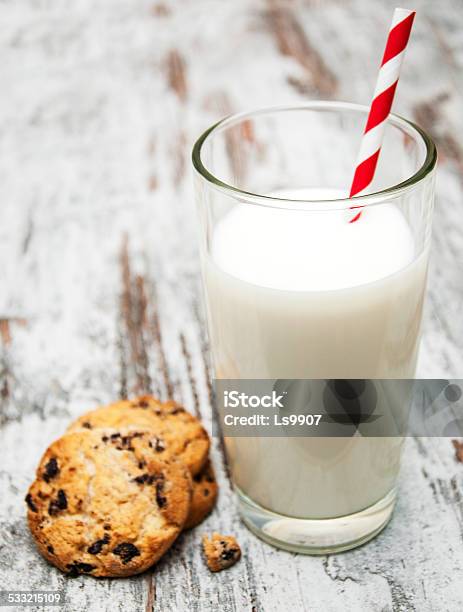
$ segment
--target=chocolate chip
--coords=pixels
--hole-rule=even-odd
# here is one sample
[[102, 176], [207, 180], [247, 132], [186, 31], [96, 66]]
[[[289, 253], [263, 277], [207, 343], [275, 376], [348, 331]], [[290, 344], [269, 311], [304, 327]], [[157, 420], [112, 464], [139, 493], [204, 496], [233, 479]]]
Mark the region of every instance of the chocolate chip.
[[158, 437], [153, 437], [149, 442], [149, 446], [155, 450], [157, 452], [161, 452], [165, 450], [166, 446], [164, 440]]
[[169, 412], [169, 414], [174, 415], [185, 412], [185, 410], [184, 408], [179, 406], [174, 406]]
[[157, 476], [153, 474], [145, 473], [141, 475], [132, 479], [132, 481], [137, 483], [140, 484], [153, 484], [153, 483], [157, 478]]
[[127, 436], [122, 436], [119, 443], [116, 445], [116, 449], [119, 450], [125, 450], [132, 451], [134, 450], [131, 444], [131, 440], [132, 439]]
[[140, 462], [139, 460], [138, 467], [139, 469], [143, 469], [146, 465], [146, 462], [142, 460]]
[[36, 506], [34, 502], [30, 493], [28, 493], [25, 498], [26, 503], [31, 511], [36, 512], [38, 511]]
[[103, 435], [105, 436], [101, 436], [103, 437], [101, 438], [103, 442], [107, 442], [109, 439], [110, 438], [106, 435]]
[[104, 524], [103, 529], [107, 531], [111, 529], [111, 525], [109, 524]]
[[121, 437], [121, 434], [119, 433], [113, 433], [115, 434], [111, 434], [110, 438], [112, 439], [110, 440], [116, 440], [116, 439]]
[[142, 401], [139, 401], [138, 406], [139, 407], [143, 408], [147, 408], [149, 405], [148, 401], [144, 400], [140, 400]]
[[140, 556], [139, 550], [133, 543], [125, 542], [118, 545], [112, 550], [113, 554], [119, 556], [124, 564], [126, 564], [132, 560], [136, 556]]
[[43, 474], [43, 478], [47, 483], [58, 475], [60, 470], [56, 458], [52, 457], [45, 466], [44, 472]]
[[164, 491], [164, 479], [156, 481], [156, 501], [159, 507], [160, 508], [164, 508], [167, 503], [167, 498], [163, 495]]
[[52, 545], [48, 545], [47, 547], [47, 551], [51, 554], [54, 554], [54, 549]]
[[67, 500], [65, 492], [61, 489], [59, 489], [57, 498], [60, 510], [61, 509], [66, 509], [67, 507]]
[[83, 573], [91, 573], [96, 566], [90, 564], [77, 561], [73, 561], [73, 563], [66, 566], [69, 569], [68, 576], [73, 578]]
[[92, 429], [92, 426], [90, 422], [86, 421], [82, 423], [82, 427], [88, 429]]
[[52, 500], [49, 505], [48, 512], [51, 517], [57, 514], [62, 510], [67, 509], [67, 498], [65, 492], [59, 488], [56, 500]]
[[109, 543], [110, 539], [109, 535], [107, 534], [101, 539], [97, 540], [92, 544], [88, 547], [87, 552], [90, 554], [96, 555], [96, 554], [100, 553], [104, 545]]
[[221, 553], [220, 558], [225, 561], [229, 561], [233, 559], [238, 556], [240, 552], [238, 549], [234, 548], [229, 548], [227, 549], [226, 549]]
[[203, 494], [205, 497], [209, 496], [209, 490], [206, 488], [203, 489]]

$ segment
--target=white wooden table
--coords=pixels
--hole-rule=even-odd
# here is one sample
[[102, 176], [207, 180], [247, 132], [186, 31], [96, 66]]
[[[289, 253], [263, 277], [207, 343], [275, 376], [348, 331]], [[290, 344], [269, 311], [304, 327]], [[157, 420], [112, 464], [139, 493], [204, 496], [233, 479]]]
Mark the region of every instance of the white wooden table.
[[[253, 0], [1, 0], [0, 9], [0, 403], [1, 411], [0, 588], [66, 590], [68, 611], [287, 611], [378, 611], [455, 612], [463, 609], [463, 465], [456, 463], [449, 439], [408, 440], [403, 465], [399, 502], [392, 522], [376, 540], [358, 550], [321, 559], [277, 551], [253, 537], [241, 524], [235, 510], [220, 443], [215, 438], [212, 451], [221, 486], [219, 505], [203, 526], [182, 536], [152, 572], [126, 580], [68, 579], [40, 558], [26, 529], [24, 496], [38, 459], [51, 440], [61, 434], [72, 417], [97, 404], [144, 391], [175, 398], [200, 415], [209, 428], [213, 417], [198, 278], [194, 206], [189, 155], [194, 138], [223, 114], [256, 106], [327, 97], [368, 103], [394, 1], [316, 0], [278, 2]], [[417, 18], [398, 93], [395, 111], [413, 118], [433, 134], [441, 151], [432, 261], [419, 374], [424, 377], [463, 377], [463, 224], [462, 220], [463, 124], [463, 12], [460, 0], [416, 0]], [[244, 560], [228, 571], [214, 576], [205, 569], [200, 552], [200, 537], [205, 528], [236, 534], [244, 549]]]

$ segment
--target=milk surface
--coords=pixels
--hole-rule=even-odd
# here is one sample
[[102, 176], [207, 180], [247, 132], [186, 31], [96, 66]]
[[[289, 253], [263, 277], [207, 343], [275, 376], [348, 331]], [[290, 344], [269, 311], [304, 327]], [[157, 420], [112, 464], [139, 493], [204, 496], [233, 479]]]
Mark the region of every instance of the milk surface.
[[[210, 252], [205, 261], [205, 279], [213, 356], [217, 378], [410, 378], [414, 376], [426, 274], [426, 253], [416, 255], [412, 232], [401, 212], [393, 203], [364, 208], [360, 219], [354, 223], [347, 222], [359, 211], [307, 212], [238, 204], [215, 225]], [[402, 440], [393, 438], [228, 438], [226, 442], [234, 481], [243, 492], [263, 507], [288, 516], [308, 518], [329, 518], [357, 512], [377, 502], [393, 488], [399, 467]], [[273, 194], [296, 199], [333, 199], [342, 197], [342, 192], [312, 191]]]
[[[363, 210], [361, 219], [353, 223], [348, 223], [359, 211], [311, 212], [239, 204], [216, 225], [212, 245], [212, 257], [217, 266], [232, 276], [257, 285], [281, 290], [314, 291], [338, 289], [360, 285], [383, 278], [408, 265], [414, 256], [413, 236], [401, 212], [393, 204], [384, 204], [373, 210]], [[299, 190], [273, 193], [277, 197], [334, 199], [344, 197], [344, 192], [336, 190]]]

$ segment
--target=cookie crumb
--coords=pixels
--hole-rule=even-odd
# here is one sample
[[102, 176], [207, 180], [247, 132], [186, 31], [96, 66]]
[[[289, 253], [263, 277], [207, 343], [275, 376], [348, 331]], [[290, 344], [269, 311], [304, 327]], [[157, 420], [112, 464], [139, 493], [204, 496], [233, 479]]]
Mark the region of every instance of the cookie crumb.
[[228, 568], [235, 564], [241, 557], [241, 550], [239, 544], [233, 536], [227, 536], [214, 532], [210, 538], [206, 535], [203, 536], [203, 548], [207, 566], [211, 572], [217, 572]]
[[460, 441], [453, 438], [452, 443], [455, 450], [455, 458], [457, 462], [463, 463], [463, 442]]

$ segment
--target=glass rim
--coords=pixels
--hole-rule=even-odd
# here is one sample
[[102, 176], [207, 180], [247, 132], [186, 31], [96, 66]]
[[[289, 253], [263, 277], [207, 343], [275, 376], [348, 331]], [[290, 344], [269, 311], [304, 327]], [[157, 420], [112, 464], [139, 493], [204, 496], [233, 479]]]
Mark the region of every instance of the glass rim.
[[[413, 122], [403, 117], [393, 113], [389, 114], [387, 121], [423, 142], [426, 150], [425, 158], [420, 168], [412, 175], [399, 183], [378, 191], [348, 198], [320, 199], [299, 199], [260, 194], [240, 189], [223, 181], [210, 172], [203, 163], [201, 157], [203, 145], [211, 135], [226, 128], [256, 116], [282, 112], [308, 110], [329, 110], [352, 111], [367, 114], [369, 110], [368, 106], [347, 102], [318, 100], [299, 104], [261, 107], [226, 116], [211, 126], [201, 134], [194, 144], [192, 151], [192, 164], [197, 173], [214, 188], [234, 198], [239, 199], [251, 204], [279, 208], [294, 208], [290, 205], [305, 203], [311, 205], [321, 204], [321, 208], [310, 208], [310, 210], [342, 210], [380, 204], [399, 196], [421, 181], [432, 172], [436, 165], [437, 159], [437, 150], [434, 141], [424, 130]], [[355, 199], [355, 206], [351, 205]], [[301, 210], [300, 205], [296, 208]]]

